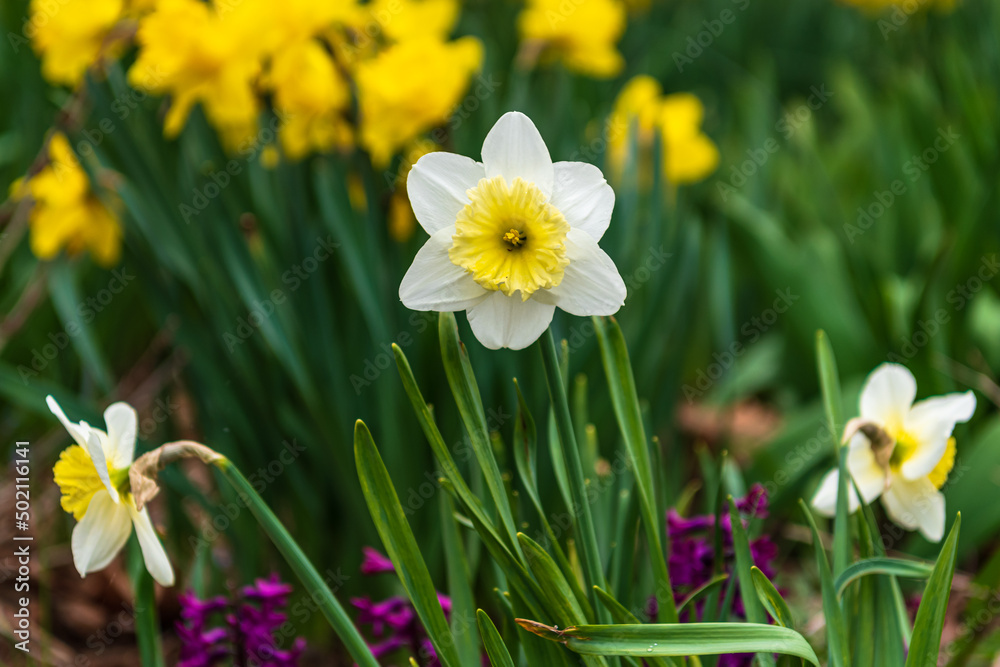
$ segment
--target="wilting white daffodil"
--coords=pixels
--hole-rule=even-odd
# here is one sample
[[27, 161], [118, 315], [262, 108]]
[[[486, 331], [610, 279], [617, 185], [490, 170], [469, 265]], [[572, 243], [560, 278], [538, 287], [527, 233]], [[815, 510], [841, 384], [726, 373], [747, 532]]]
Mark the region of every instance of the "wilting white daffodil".
[[[952, 432], [956, 424], [968, 421], [974, 413], [976, 400], [972, 392], [950, 394], [914, 402], [917, 382], [905, 366], [887, 363], [880, 366], [869, 376], [860, 396], [860, 416], [847, 424], [844, 437], [849, 440], [847, 468], [865, 502], [870, 503], [880, 496], [888, 514], [896, 523], [910, 530], [918, 529], [929, 541], [941, 541], [945, 527], [945, 499], [940, 490], [954, 466], [956, 447]], [[838, 488], [838, 471], [834, 470], [825, 477], [812, 501], [813, 506], [822, 513], [831, 516], [835, 513]], [[860, 503], [853, 485], [848, 484], [849, 511], [855, 511]]]
[[134, 525], [147, 569], [156, 581], [164, 586], [173, 586], [174, 574], [164, 549], [154, 529], [146, 508], [137, 509], [130, 490], [129, 469], [132, 464], [137, 433], [137, 415], [134, 409], [124, 402], [113, 403], [104, 412], [107, 432], [92, 427], [85, 422], [72, 423], [52, 396], [47, 396], [47, 404], [77, 444], [64, 450], [54, 468], [54, 477], [62, 492], [61, 507], [79, 521], [73, 530], [71, 543], [74, 563], [81, 576], [105, 568], [127, 542]]
[[533, 122], [520, 112], [506, 113], [489, 132], [482, 147], [482, 164], [462, 155], [440, 152], [427, 153], [414, 165], [408, 176], [407, 190], [415, 216], [430, 237], [417, 254], [399, 289], [400, 299], [409, 309], [446, 312], [466, 310], [474, 334], [487, 347], [521, 349], [533, 343], [550, 324], [556, 307], [578, 316], [611, 315], [621, 307], [626, 295], [626, 287], [611, 258], [597, 245], [610, 223], [615, 195], [598, 168], [582, 162], [552, 162], [547, 148]]

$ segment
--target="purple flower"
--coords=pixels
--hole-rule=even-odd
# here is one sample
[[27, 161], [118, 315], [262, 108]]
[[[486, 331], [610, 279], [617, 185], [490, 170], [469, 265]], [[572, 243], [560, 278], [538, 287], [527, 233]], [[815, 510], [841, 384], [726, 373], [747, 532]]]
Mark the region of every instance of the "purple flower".
[[177, 631], [182, 644], [178, 667], [212, 667], [223, 661], [236, 667], [251, 665], [262, 667], [295, 667], [305, 647], [305, 639], [297, 638], [289, 651], [278, 648], [275, 633], [288, 617], [283, 612], [293, 587], [282, 583], [274, 573], [269, 579], [258, 579], [253, 586], [244, 587], [238, 600], [220, 596], [203, 601], [190, 593], [180, 595], [182, 622], [177, 622]]
[[[369, 648], [377, 659], [390, 656], [398, 651], [404, 650], [421, 660], [424, 667], [441, 667], [435, 650], [411, 603], [404, 596], [394, 596], [377, 603], [366, 597], [352, 599], [351, 603], [359, 612], [357, 620], [358, 626], [367, 626], [374, 641], [369, 643]], [[364, 548], [364, 561], [361, 568], [362, 574], [370, 575], [396, 571], [390, 560], [373, 548]], [[438, 592], [438, 598], [446, 617], [450, 617], [452, 606], [450, 598]]]
[[375, 549], [370, 547], [363, 547], [364, 560], [361, 566], [361, 574], [368, 576], [396, 571], [390, 559]]
[[[675, 510], [671, 509], [667, 516], [667, 527], [671, 548], [668, 566], [677, 603], [712, 579], [716, 556], [713, 544], [713, 534], [717, 517], [704, 515], [682, 518]], [[734, 501], [745, 526], [750, 518], [766, 518], [768, 514], [768, 500], [766, 491], [762, 485], [754, 484], [745, 497]], [[773, 561], [777, 555], [777, 547], [767, 535], [750, 541], [751, 555], [754, 562], [768, 578], [774, 576]], [[734, 557], [731, 518], [725, 513], [720, 522], [723, 571], [733, 575]], [[719, 667], [748, 667], [751, 663], [753, 654], [733, 654], [720, 657]], [[744, 618], [744, 609], [739, 596], [735, 596], [733, 606], [728, 612]], [[694, 621], [700, 613], [703, 604], [698, 604], [688, 614]], [[652, 617], [656, 614], [655, 598], [652, 598], [648, 610]], [[728, 586], [736, 584], [730, 579]]]

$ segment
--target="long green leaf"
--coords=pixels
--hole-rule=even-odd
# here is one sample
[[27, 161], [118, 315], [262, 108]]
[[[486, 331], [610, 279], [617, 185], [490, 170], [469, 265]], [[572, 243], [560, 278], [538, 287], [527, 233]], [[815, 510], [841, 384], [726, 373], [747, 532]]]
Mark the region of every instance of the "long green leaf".
[[500, 540], [495, 524], [487, 514], [480, 500], [471, 490], [462, 475], [436, 424], [430, 407], [425, 400], [417, 384], [408, 360], [400, 347], [394, 343], [392, 347], [397, 367], [405, 392], [410, 400], [418, 420], [444, 476], [449, 482], [451, 487], [466, 511], [475, 514], [483, 528], [489, 531]]
[[[727, 499], [731, 524], [733, 547], [735, 553], [737, 582], [744, 607], [746, 618], [752, 623], [764, 624], [767, 620], [765, 613], [757, 596], [752, 574], [753, 560], [748, 537], [744, 528], [741, 516], [733, 498], [730, 495]], [[774, 665], [773, 656], [768, 653], [759, 653], [757, 658], [761, 665]]]
[[734, 653], [776, 653], [801, 657], [818, 666], [819, 661], [809, 644], [798, 632], [778, 626], [749, 623], [704, 623], [580, 626], [560, 630], [522, 619], [517, 620], [527, 630], [553, 641], [564, 642], [568, 648], [582, 654], [651, 657], [662, 656], [720, 655]]
[[848, 448], [840, 442], [840, 430], [844, 423], [841, 391], [837, 366], [832, 347], [824, 331], [818, 330], [816, 336], [816, 349], [818, 370], [828, 428], [835, 446], [838, 468], [838, 491], [834, 524], [833, 565], [833, 576], [839, 576], [851, 561], [851, 552], [848, 497], [849, 482], [846, 461]]
[[882, 557], [876, 557], [857, 562], [848, 567], [835, 581], [835, 586], [838, 596], [842, 596], [846, 588], [854, 581], [864, 576], [874, 574], [885, 574], [909, 578], [922, 579], [928, 578], [933, 570], [933, 565], [922, 562]]
[[486, 613], [481, 609], [477, 611], [477, 621], [484, 645], [492, 667], [515, 667], [515, 664], [510, 655], [500, 635], [492, 621]]
[[660, 621], [677, 622], [677, 613], [663, 547], [662, 518], [658, 512], [653, 472], [634, 378], [625, 341], [620, 328], [614, 318], [595, 318], [593, 322], [597, 333], [613, 407], [631, 461], [640, 503], [641, 515], [651, 552], [650, 559], [653, 569]]
[[[612, 596], [602, 589], [595, 587], [595, 592], [598, 598], [607, 609], [616, 623], [627, 625], [636, 625], [641, 624], [641, 621]], [[668, 667], [677, 664], [668, 657], [649, 657], [644, 659], [650, 665], [654, 667]]]
[[[572, 513], [576, 516], [577, 541], [587, 586], [605, 586], [605, 577], [593, 521], [590, 496], [588, 495], [574, 429], [553, 335], [549, 327], [538, 340], [551, 401], [559, 436], [558, 440], [566, 463], [568, 479], [574, 505]], [[591, 603], [600, 621], [611, 620], [605, 609], [597, 603], [595, 595]]]
[[301, 582], [306, 588], [346, 647], [352, 658], [363, 667], [380, 667], [368, 646], [335, 596], [330, 590], [328, 584], [315, 568], [278, 518], [262, 499], [249, 481], [228, 459], [222, 458], [214, 463], [245, 503]]
[[960, 512], [942, 548], [926, 587], [918, 609], [905, 667], [924, 667], [937, 664], [943, 630], [956, 562], [956, 554], [961, 522]]
[[165, 665], [156, 603], [154, 582], [146, 567], [137, 539], [129, 539], [129, 571], [135, 593], [135, 630], [142, 666], [161, 667]]
[[821, 586], [822, 604], [826, 623], [829, 657], [829, 663], [831, 667], [845, 667], [849, 666], [847, 636], [845, 621], [837, 597], [829, 562], [813, 517], [809, 509], [800, 498], [799, 503], [811, 530]]
[[441, 313], [439, 317], [439, 333], [441, 353], [448, 382], [471, 441], [472, 446], [490, 492], [501, 518], [501, 522], [506, 531], [508, 543], [519, 558], [524, 558], [517, 537], [517, 530], [501, 473], [492, 449], [480, 394], [465, 347], [459, 338], [457, 324], [453, 313]]
[[474, 664], [480, 655], [478, 643], [473, 632], [468, 631], [474, 622], [475, 606], [468, 565], [464, 547], [454, 515], [454, 505], [449, 495], [441, 492], [440, 497], [442, 533], [448, 579], [448, 591], [452, 604], [450, 622], [456, 643], [456, 649], [463, 664]]
[[573, 568], [563, 550], [541, 503], [537, 485], [537, 436], [535, 424], [516, 378], [514, 382], [518, 400], [518, 406], [515, 416], [514, 441], [514, 456], [517, 469], [522, 481], [524, 490], [539, 517], [550, 547], [559, 566], [566, 574], [567, 580], [576, 598], [589, 617], [593, 614], [589, 599], [583, 590]]
[[751, 571], [754, 588], [763, 607], [778, 624], [786, 628], [793, 628], [793, 621], [790, 609], [785, 601], [773, 584], [759, 568], [752, 566]]
[[377, 530], [408, 596], [431, 640], [443, 665], [447, 667], [460, 667], [461, 663], [456, 650], [454, 640], [440, 603], [437, 592], [417, 542], [408, 523], [398, 496], [367, 426], [359, 420], [355, 429], [355, 458], [362, 489]]

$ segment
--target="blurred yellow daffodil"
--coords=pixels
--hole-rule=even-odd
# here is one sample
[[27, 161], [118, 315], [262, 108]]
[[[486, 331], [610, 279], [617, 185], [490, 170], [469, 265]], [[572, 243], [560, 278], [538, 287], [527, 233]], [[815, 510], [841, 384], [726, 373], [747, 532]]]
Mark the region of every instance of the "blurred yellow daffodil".
[[704, 108], [698, 97], [689, 93], [678, 93], [664, 96], [659, 82], [646, 75], [639, 75], [629, 81], [617, 97], [609, 123], [609, 157], [614, 174], [620, 176], [629, 157], [631, 127], [636, 127], [639, 155], [632, 157], [642, 163], [649, 160], [655, 137], [659, 133], [662, 143], [663, 176], [672, 185], [690, 184], [706, 178], [717, 168], [719, 161], [719, 150], [701, 128]]
[[285, 155], [294, 161], [314, 150], [323, 151], [351, 146], [353, 138], [352, 130], [345, 117], [351, 106], [350, 88], [337, 69], [328, 52], [316, 40], [310, 40], [283, 49], [274, 55], [266, 80], [268, 88], [273, 91], [275, 111], [282, 120], [279, 135]]
[[175, 137], [182, 129], [193, 106], [200, 102], [208, 119], [219, 132], [224, 143], [232, 150], [255, 135], [260, 105], [253, 86], [261, 69], [262, 50], [266, 45], [260, 34], [268, 24], [271, 15], [259, 1], [248, 0], [224, 9], [196, 0], [161, 0], [154, 11], [141, 22], [137, 37], [140, 47], [139, 56], [129, 72], [129, 81], [134, 87], [153, 92], [172, 95], [172, 102], [165, 121], [165, 134]]
[[120, 18], [125, 7], [124, 0], [64, 0], [57, 2], [42, 0], [32, 0], [30, 7], [31, 24], [35, 26], [33, 37], [33, 47], [42, 58], [42, 73], [49, 81], [74, 87], [79, 84], [88, 68], [97, 61], [103, 49], [107, 47], [106, 41], [112, 28]]
[[52, 396], [47, 396], [47, 405], [77, 443], [62, 452], [54, 468], [54, 478], [61, 491], [61, 507], [78, 521], [72, 534], [71, 544], [74, 563], [81, 576], [104, 569], [125, 545], [134, 527], [147, 569], [156, 581], [164, 586], [173, 586], [174, 573], [146, 509], [138, 510], [130, 492], [129, 471], [133, 461], [138, 421], [135, 409], [123, 402], [113, 403], [104, 413], [107, 432], [94, 428], [85, 422], [72, 423]]
[[387, 41], [398, 42], [411, 39], [432, 37], [443, 40], [448, 38], [457, 20], [460, 8], [458, 0], [374, 0], [363, 7], [368, 10], [373, 23], [378, 25]]
[[597, 78], [608, 78], [619, 74], [624, 66], [624, 59], [617, 49], [617, 44], [626, 27], [626, 5], [620, 0], [528, 0], [527, 5], [519, 17], [519, 28], [524, 50], [528, 52], [559, 58], [569, 70]]
[[476, 38], [465, 37], [449, 42], [443, 42], [432, 38], [408, 40], [388, 47], [375, 57], [359, 64], [355, 73], [359, 99], [360, 142], [369, 152], [376, 167], [384, 167], [398, 150], [424, 132], [447, 121], [467, 88], [471, 77], [481, 66], [483, 55], [482, 44]]
[[93, 194], [87, 177], [76, 158], [65, 135], [55, 132], [50, 139], [48, 147], [48, 164], [25, 181], [15, 183], [11, 193], [16, 200], [28, 195], [34, 201], [29, 215], [30, 245], [33, 253], [41, 259], [51, 259], [64, 249], [72, 255], [88, 250], [98, 262], [106, 266], [114, 265], [120, 256], [122, 229], [116, 216]]

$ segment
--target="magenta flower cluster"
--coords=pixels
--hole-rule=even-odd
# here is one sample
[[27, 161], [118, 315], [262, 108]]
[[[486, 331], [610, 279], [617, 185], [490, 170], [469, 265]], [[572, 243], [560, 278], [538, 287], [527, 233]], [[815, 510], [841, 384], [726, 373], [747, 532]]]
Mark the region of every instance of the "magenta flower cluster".
[[267, 579], [258, 579], [253, 585], [245, 587], [234, 597], [217, 596], [203, 601], [192, 593], [182, 594], [179, 598], [181, 606], [181, 620], [175, 625], [182, 644], [178, 667], [211, 667], [222, 664], [238, 667], [295, 667], [305, 646], [305, 639], [297, 638], [289, 650], [281, 650], [275, 632], [288, 620], [284, 611], [293, 587], [281, 582], [276, 574]]
[[[687, 595], [710, 581], [714, 575], [715, 551], [713, 544], [713, 536], [716, 518], [710, 515], [700, 515], [684, 518], [672, 509], [668, 512], [667, 525], [671, 548], [668, 566], [678, 605]], [[745, 526], [749, 518], [766, 518], [768, 514], [768, 500], [766, 491], [762, 485], [755, 484], [744, 497], [735, 501]], [[774, 575], [773, 562], [777, 554], [777, 546], [768, 536], [764, 535], [750, 542], [751, 554], [755, 565], [771, 579]], [[728, 512], [723, 514], [719, 523], [722, 537], [722, 560], [724, 571], [730, 574], [729, 586], [737, 585], [733, 579], [734, 557], [731, 520]], [[721, 656], [718, 667], [743, 667], [751, 664], [752, 654]], [[735, 617], [745, 618], [743, 605], [739, 595], [735, 595], [731, 612]], [[703, 604], [699, 604], [688, 614], [688, 620], [698, 620], [690, 616], [700, 614]]]
[[[353, 606], [359, 610], [357, 624], [368, 628], [375, 641], [368, 646], [376, 658], [381, 659], [400, 651], [406, 651], [417, 659], [426, 667], [440, 667], [438, 656], [411, 603], [405, 596], [394, 596], [376, 603], [367, 597], [351, 599]], [[394, 572], [394, 566], [388, 558], [374, 549], [366, 547], [364, 551], [364, 560], [361, 567], [361, 573], [369, 576]], [[447, 618], [451, 613], [451, 599], [439, 593], [438, 598]]]

